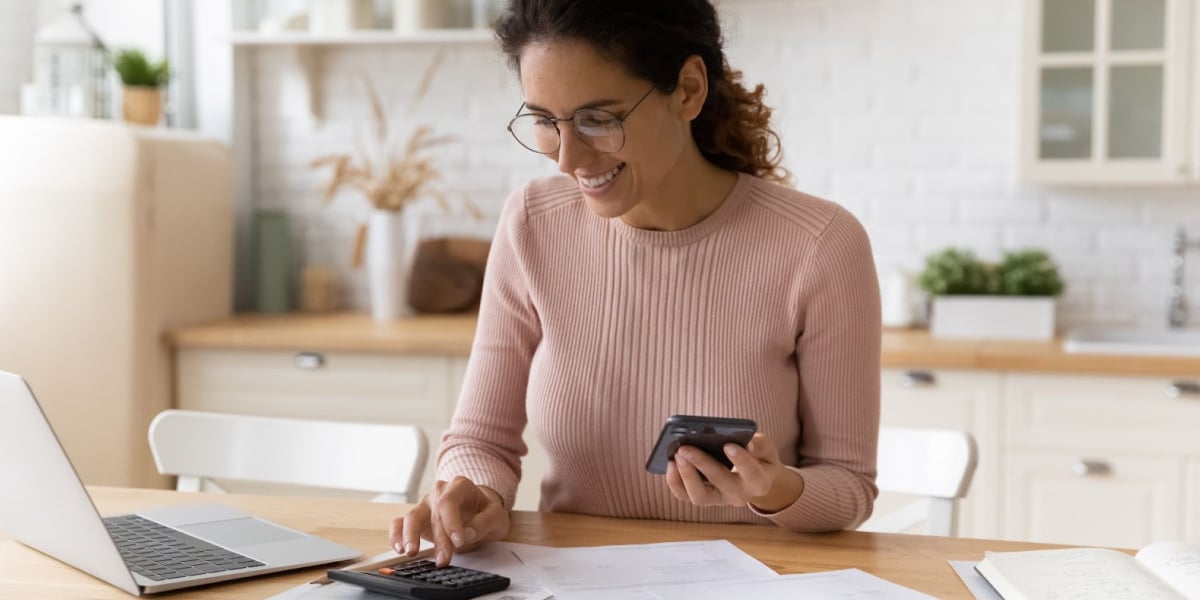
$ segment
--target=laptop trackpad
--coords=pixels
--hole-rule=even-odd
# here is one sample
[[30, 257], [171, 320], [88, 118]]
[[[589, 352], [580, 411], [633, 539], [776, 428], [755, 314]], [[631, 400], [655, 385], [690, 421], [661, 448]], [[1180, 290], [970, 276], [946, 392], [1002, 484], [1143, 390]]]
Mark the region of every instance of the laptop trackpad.
[[251, 517], [185, 525], [176, 528], [218, 545], [230, 548], [244, 547], [303, 538], [304, 536], [293, 531], [267, 523]]

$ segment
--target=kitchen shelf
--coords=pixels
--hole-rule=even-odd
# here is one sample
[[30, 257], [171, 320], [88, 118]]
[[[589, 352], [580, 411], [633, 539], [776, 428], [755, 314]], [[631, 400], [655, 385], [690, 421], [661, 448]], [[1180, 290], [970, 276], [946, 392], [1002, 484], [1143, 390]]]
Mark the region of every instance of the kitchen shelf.
[[304, 77], [310, 114], [317, 123], [323, 119], [323, 107], [318, 90], [322, 75], [318, 56], [325, 48], [344, 46], [372, 46], [430, 44], [491, 44], [495, 38], [492, 30], [481, 28], [459, 28], [455, 29], [433, 29], [404, 33], [387, 30], [360, 30], [345, 34], [326, 35], [310, 33], [306, 31], [292, 31], [265, 33], [254, 31], [233, 32], [227, 38], [234, 48], [247, 49], [270, 47], [290, 48]]
[[304, 47], [366, 45], [468, 43], [491, 43], [494, 39], [494, 32], [490, 29], [457, 28], [459, 29], [433, 29], [407, 33], [384, 30], [363, 30], [345, 34], [314, 34], [304, 31], [293, 31], [270, 33], [263, 33], [252, 31], [235, 32], [227, 38], [235, 46], [299, 46]]

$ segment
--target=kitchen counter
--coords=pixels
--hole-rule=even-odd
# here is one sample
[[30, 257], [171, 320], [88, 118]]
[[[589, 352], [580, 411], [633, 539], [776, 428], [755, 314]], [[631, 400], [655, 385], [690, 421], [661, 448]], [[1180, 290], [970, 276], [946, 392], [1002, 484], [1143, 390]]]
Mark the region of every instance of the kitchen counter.
[[[176, 349], [204, 348], [248, 350], [301, 351], [314, 350], [423, 355], [468, 356], [475, 331], [476, 315], [419, 316], [390, 323], [376, 323], [365, 313], [338, 313], [321, 315], [239, 315], [219, 322], [182, 328], [169, 332], [166, 337], [169, 344]], [[1030, 342], [933, 339], [926, 330], [888, 329], [883, 333], [882, 366], [892, 368], [986, 369], [1031, 372], [1159, 376], [1200, 375], [1200, 358], [1136, 356], [1107, 354], [1071, 354], [1063, 351], [1060, 339], [1044, 342]]]

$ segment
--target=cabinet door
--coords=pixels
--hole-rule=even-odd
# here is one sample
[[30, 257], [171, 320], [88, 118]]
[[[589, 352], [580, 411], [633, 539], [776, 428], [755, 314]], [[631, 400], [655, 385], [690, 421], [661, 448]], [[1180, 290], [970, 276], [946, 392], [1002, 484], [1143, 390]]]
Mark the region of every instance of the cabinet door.
[[1191, 0], [1026, 0], [1022, 142], [1022, 176], [1029, 181], [1052, 183], [1120, 183], [1185, 181], [1195, 175], [1188, 163], [1188, 108], [1191, 95], [1187, 75]]
[[[967, 499], [960, 504], [959, 535], [965, 537], [997, 537], [999, 533], [998, 515], [1000, 506], [997, 485], [999, 458], [999, 405], [1001, 376], [994, 372], [976, 371], [885, 369], [882, 374], [882, 424], [886, 426], [924, 428], [942, 428], [968, 431], [975, 437], [979, 451], [979, 461]], [[902, 504], [907, 498], [892, 494], [882, 494], [876, 504], [876, 512], [883, 513]]]
[[1006, 457], [1004, 537], [1008, 539], [1075, 545], [1092, 545], [1136, 548], [1161, 539], [1178, 539], [1181, 531], [1180, 510], [1182, 461], [1176, 458], [1129, 454], [1070, 453], [1058, 451], [1010, 451]]
[[1200, 544], [1200, 458], [1191, 458], [1188, 463], [1185, 479], [1187, 490], [1185, 498], [1185, 539], [1190, 542]]

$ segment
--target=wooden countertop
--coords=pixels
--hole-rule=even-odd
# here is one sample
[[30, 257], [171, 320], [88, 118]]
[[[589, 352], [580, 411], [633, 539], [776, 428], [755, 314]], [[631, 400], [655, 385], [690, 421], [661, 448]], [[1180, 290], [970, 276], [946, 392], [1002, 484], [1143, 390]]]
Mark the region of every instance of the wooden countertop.
[[[364, 313], [337, 313], [322, 315], [239, 315], [223, 321], [177, 329], [166, 334], [168, 344], [179, 349], [219, 349], [297, 351], [330, 351], [467, 356], [475, 333], [476, 315], [424, 316], [388, 323], [377, 323]], [[1031, 342], [933, 339], [926, 330], [888, 330], [883, 333], [882, 365], [891, 368], [991, 369], [1030, 372], [1094, 374], [1131, 376], [1200, 376], [1200, 358], [1139, 356], [1104, 354], [1071, 354], [1063, 351], [1061, 341]]]

